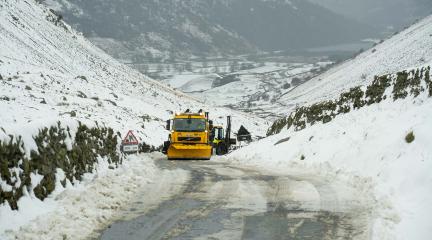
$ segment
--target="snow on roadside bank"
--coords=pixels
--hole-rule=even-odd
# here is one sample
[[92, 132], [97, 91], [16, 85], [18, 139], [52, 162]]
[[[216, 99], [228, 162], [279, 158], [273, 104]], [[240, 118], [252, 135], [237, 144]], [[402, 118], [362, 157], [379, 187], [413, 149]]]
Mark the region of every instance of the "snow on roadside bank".
[[[112, 222], [124, 208], [128, 206], [132, 200], [138, 197], [149, 206], [157, 204], [162, 199], [180, 190], [180, 185], [172, 186], [155, 184], [162, 178], [168, 181], [181, 183], [186, 181], [188, 177], [185, 171], [162, 171], [157, 168], [154, 161], [161, 156], [154, 154], [130, 155], [117, 169], [109, 170], [107, 162], [101, 162], [94, 174], [86, 174], [83, 182], [75, 186], [70, 185], [63, 188], [58, 182], [55, 192], [43, 202], [33, 196], [27, 195], [19, 200], [20, 211], [12, 211], [7, 204], [0, 206], [0, 239], [83, 239], [91, 237], [97, 237], [97, 231], [102, 229]], [[147, 196], [146, 194], [156, 187], [159, 194], [156, 196]]]
[[[297, 132], [286, 130], [281, 133], [250, 145], [230, 155], [227, 160], [261, 167], [279, 172], [304, 171], [341, 179], [359, 188], [367, 187], [372, 184], [378, 206], [376, 206], [378, 217], [373, 221], [373, 239], [429, 239], [432, 234], [432, 223], [428, 220], [432, 209], [431, 203], [432, 199], [432, 176], [430, 172], [432, 168], [432, 149], [430, 145], [432, 138], [432, 99], [423, 96], [415, 99], [409, 98], [404, 100], [392, 101], [387, 101], [345, 114], [338, 116], [331, 122], [327, 124], [318, 124]], [[406, 142], [405, 138], [412, 130], [416, 139], [410, 144]]]

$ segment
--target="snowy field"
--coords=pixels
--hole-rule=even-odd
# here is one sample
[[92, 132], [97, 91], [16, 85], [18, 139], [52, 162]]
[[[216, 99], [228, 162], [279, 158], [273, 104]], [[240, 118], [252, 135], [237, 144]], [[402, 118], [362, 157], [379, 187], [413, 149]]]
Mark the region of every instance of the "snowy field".
[[216, 79], [220, 77], [218, 74], [194, 74], [190, 73], [192, 74], [187, 74], [175, 75], [169, 79], [162, 81], [166, 84], [172, 87], [180, 90], [185, 93], [200, 92], [208, 90], [212, 88], [213, 83]]
[[[230, 108], [252, 113], [253, 114], [269, 120], [273, 120], [283, 115], [286, 105], [286, 101], [279, 101], [280, 97], [285, 95], [301, 83], [293, 81], [293, 79], [302, 80], [317, 75], [312, 72], [317, 72], [331, 64], [331, 62], [318, 62], [314, 64], [304, 63], [293, 63], [283, 64], [275, 62], [268, 62], [265, 66], [244, 70], [237, 71], [227, 74], [203, 74], [197, 73], [175, 74], [162, 82], [201, 100], [210, 105], [223, 106], [229, 106]], [[226, 82], [222, 84], [217, 84], [218, 80], [228, 76], [235, 76], [235, 79], [230, 79]]]

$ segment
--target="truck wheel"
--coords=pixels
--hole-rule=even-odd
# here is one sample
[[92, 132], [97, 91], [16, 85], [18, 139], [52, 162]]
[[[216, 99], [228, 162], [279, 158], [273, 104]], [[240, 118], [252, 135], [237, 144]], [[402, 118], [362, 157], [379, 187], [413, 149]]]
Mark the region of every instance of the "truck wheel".
[[221, 155], [225, 155], [227, 152], [227, 150], [225, 144], [221, 143], [219, 143], [216, 148], [216, 155], [221, 156]]
[[163, 154], [167, 154], [169, 146], [170, 146], [170, 141], [165, 141], [163, 146], [162, 151]]

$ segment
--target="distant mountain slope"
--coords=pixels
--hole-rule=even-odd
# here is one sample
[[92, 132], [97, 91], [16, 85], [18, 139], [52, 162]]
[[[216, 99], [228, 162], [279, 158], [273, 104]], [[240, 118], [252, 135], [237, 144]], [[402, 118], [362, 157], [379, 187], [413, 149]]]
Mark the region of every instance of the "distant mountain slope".
[[[87, 36], [93, 39], [96, 44], [117, 58], [137, 61], [148, 60], [152, 57], [196, 56], [211, 55], [250, 53], [260, 50], [273, 50], [314, 47], [351, 41], [370, 36], [374, 32], [370, 27], [360, 24], [317, 5], [301, 0], [282, 1], [268, 0], [209, 0], [205, 1], [197, 0], [184, 1], [174, 0], [150, 0], [146, 1], [132, 0], [127, 1], [103, 0], [86, 1], [76, 0], [64, 0], [60, 1], [46, 0], [47, 4], [63, 15], [67, 22], [75, 26]], [[127, 51], [117, 51], [118, 47]]]
[[[96, 38], [96, 43], [108, 52], [118, 58], [129, 58], [133, 60], [148, 60], [154, 57], [159, 58], [170, 57], [173, 53], [177, 56], [184, 56], [210, 54], [214, 55], [223, 54], [238, 54], [244, 52], [253, 52], [257, 50], [245, 39], [228, 29], [210, 22], [205, 13], [196, 12], [196, 5], [209, 4], [196, 1], [156, 0], [141, 1], [137, 0], [131, 0], [124, 2], [113, 0], [80, 1], [76, 0], [65, 0], [60, 2], [46, 1], [47, 4], [63, 14], [66, 20], [91, 39]], [[109, 42], [114, 42], [126, 50], [125, 52], [116, 52], [115, 47], [110, 47]]]
[[[341, 92], [355, 86], [368, 84], [373, 80], [374, 76], [392, 73], [415, 67], [427, 65], [432, 63], [432, 15], [417, 23], [373, 48], [361, 54], [355, 58], [333, 68], [296, 88], [278, 100], [278, 102], [291, 103], [293, 108], [296, 104], [310, 103], [318, 101], [337, 97]], [[289, 108], [284, 111], [289, 111]]]
[[[396, 29], [396, 30], [412, 24], [416, 20], [422, 18], [432, 13], [432, 1], [428, 0], [364, 0], [360, 1], [356, 0], [308, 0], [310, 1], [332, 10], [337, 13], [357, 19], [359, 21], [369, 24], [378, 26], [383, 32], [387, 28], [392, 27]], [[387, 29], [389, 32], [391, 29]]]
[[[212, 21], [216, 22], [223, 26], [233, 29], [242, 36], [260, 48], [267, 51], [277, 50], [296, 49], [333, 45], [359, 40], [363, 37], [372, 36], [372, 29], [345, 17], [335, 14], [327, 9], [303, 0], [291, 0], [287, 1], [269, 0], [234, 0], [227, 4], [228, 8], [223, 4], [214, 4], [215, 8], [210, 13]], [[222, 1], [213, 1], [217, 3]]]

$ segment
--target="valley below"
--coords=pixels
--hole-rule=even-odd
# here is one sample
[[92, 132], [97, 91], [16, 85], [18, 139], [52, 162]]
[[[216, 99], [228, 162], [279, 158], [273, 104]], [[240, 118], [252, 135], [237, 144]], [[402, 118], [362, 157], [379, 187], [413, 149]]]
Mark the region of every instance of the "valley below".
[[142, 64], [129, 64], [131, 66], [164, 84], [177, 90], [194, 97], [208, 105], [225, 107], [255, 115], [268, 120], [274, 120], [283, 116], [288, 106], [280, 98], [287, 94], [293, 89], [330, 68], [334, 63], [329, 57], [323, 56], [300, 57], [280, 56], [271, 54], [254, 58], [243, 56], [233, 57], [225, 59], [207, 59], [203, 61], [180, 61], [176, 63]]

